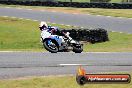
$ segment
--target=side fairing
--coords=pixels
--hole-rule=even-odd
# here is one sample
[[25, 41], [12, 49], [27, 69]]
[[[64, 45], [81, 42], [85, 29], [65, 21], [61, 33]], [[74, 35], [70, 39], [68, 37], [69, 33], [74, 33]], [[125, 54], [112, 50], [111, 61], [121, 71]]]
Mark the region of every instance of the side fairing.
[[61, 46], [62, 40], [59, 36], [55, 35], [51, 35], [50, 38], [54, 40], [56, 40], [56, 41], [59, 45], [60, 46]]

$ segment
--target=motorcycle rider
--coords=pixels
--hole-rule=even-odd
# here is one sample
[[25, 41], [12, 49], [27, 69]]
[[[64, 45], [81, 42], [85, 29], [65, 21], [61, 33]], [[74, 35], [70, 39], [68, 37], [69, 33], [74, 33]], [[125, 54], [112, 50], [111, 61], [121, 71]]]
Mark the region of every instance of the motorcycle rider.
[[[53, 35], [55, 35], [64, 36], [65, 38], [69, 38], [65, 33], [60, 31], [57, 27], [52, 26], [48, 26], [48, 24], [46, 23], [47, 22], [41, 21], [39, 25], [39, 30], [40, 28], [41, 32], [45, 31], [44, 30], [52, 34]], [[42, 34], [43, 33], [41, 33], [41, 34]]]
[[41, 31], [46, 30], [51, 33], [55, 32], [56, 30], [57, 32], [57, 28], [50, 26], [48, 26], [46, 22], [42, 21], [41, 23], [40, 21], [39, 28]]
[[46, 22], [42, 21], [41, 23], [40, 21], [39, 28], [41, 31], [49, 29], [48, 28], [48, 26]]

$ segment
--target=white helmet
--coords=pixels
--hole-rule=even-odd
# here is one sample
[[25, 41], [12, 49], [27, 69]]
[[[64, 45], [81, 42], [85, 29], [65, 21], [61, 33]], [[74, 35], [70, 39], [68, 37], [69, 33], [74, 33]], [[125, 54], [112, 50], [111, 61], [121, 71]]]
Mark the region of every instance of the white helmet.
[[42, 21], [41, 21], [39, 25], [39, 27], [40, 27], [44, 26], [48, 28], [48, 26], [46, 22]]

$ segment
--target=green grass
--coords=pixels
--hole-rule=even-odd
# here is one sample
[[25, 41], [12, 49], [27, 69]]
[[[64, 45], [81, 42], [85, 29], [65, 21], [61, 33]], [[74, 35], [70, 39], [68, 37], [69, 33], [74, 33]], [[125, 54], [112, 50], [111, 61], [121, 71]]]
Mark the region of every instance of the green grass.
[[[13, 49], [17, 50], [17, 49], [21, 50], [25, 50], [26, 48], [26, 50], [43, 49], [43, 47], [41, 43], [40, 42], [40, 32], [38, 26], [39, 22], [35, 22], [26, 20], [22, 20], [13, 18], [8, 18], [0, 17], [0, 50], [11, 50]], [[61, 28], [72, 28], [68, 26], [63, 26], [58, 24], [48, 24], [50, 25], [57, 26]]]
[[[90, 0], [72, 0], [72, 2], [90, 2]], [[109, 2], [114, 3], [121, 3], [123, 1], [121, 0], [112, 0]], [[63, 1], [61, 2], [67, 1], [65, 2], [70, 2], [70, 0], [56, 0], [59, 1]]]
[[115, 52], [131, 51], [132, 51], [132, 40], [131, 42], [132, 38], [132, 34], [128, 35], [129, 34], [115, 32], [113, 33], [114, 32], [109, 32], [109, 35], [110, 41], [102, 43], [90, 44], [88, 44], [84, 45], [84, 50], [87, 51], [97, 51], [95, 52], [99, 51], [98, 52], [102, 51], [109, 52], [109, 51], [113, 52], [117, 51]]
[[80, 9], [80, 11], [86, 13], [94, 15], [101, 15], [108, 16], [119, 17], [123, 17], [132, 18], [132, 10], [130, 9], [108, 9], [94, 8], [83, 8], [85, 9]]
[[[14, 50], [31, 51], [42, 51], [44, 50], [42, 45], [40, 41], [40, 32], [38, 28], [38, 26], [39, 22], [37, 22], [29, 20], [22, 20], [14, 18], [10, 18], [0, 17], [0, 50]], [[103, 51], [110, 52], [114, 52], [118, 51], [123, 52], [131, 52], [132, 50], [132, 34], [119, 33], [115, 32], [116, 33], [110, 32], [109, 35], [110, 41], [102, 43], [93, 44], [89, 44], [89, 43], [84, 44], [84, 51], [105, 52]], [[72, 28], [72, 27], [56, 24], [48, 24], [50, 25], [57, 26], [61, 28]]]
[[124, 0], [112, 0], [109, 2], [114, 3], [120, 3]]
[[[90, 2], [90, 0], [72, 0], [72, 2]], [[59, 1], [66, 2], [70, 2], [70, 0], [56, 0]]]
[[50, 76], [46, 77], [41, 77], [29, 78], [23, 79], [7, 80], [1, 80], [0, 83], [0, 88], [132, 88], [132, 83], [128, 84], [87, 84], [83, 86], [81, 86], [76, 83], [75, 76]]

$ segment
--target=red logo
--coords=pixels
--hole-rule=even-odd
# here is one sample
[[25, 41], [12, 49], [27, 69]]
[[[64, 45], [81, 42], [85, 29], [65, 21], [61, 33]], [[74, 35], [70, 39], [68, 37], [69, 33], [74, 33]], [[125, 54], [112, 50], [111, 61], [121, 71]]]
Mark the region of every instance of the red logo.
[[131, 79], [131, 76], [128, 74], [86, 74], [86, 71], [80, 66], [77, 72], [76, 80], [79, 85], [83, 85], [87, 83], [130, 83]]

